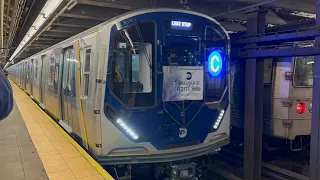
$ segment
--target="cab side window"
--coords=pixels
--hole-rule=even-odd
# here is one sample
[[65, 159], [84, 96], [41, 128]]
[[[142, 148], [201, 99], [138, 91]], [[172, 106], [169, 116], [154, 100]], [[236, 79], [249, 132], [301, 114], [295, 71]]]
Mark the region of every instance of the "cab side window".
[[53, 87], [54, 83], [55, 75], [55, 60], [54, 55], [52, 55], [50, 56], [49, 67], [49, 79], [48, 83], [50, 87]]
[[83, 72], [83, 86], [82, 91], [83, 89], [82, 95], [87, 98], [89, 95], [89, 89], [90, 73], [91, 57], [91, 48], [86, 48], [85, 51], [84, 65]]

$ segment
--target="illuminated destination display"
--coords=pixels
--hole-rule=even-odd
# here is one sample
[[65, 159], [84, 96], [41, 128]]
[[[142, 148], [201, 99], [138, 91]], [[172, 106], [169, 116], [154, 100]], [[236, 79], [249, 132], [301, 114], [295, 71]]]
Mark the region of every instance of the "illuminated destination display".
[[171, 24], [171, 29], [178, 30], [183, 30], [192, 31], [193, 29], [193, 24], [191, 22], [175, 21], [171, 21], [170, 26]]

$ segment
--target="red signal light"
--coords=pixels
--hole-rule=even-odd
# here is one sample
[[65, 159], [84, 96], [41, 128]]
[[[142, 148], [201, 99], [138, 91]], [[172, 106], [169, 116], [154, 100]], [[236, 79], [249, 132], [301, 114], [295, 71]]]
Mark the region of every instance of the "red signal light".
[[301, 102], [302, 103], [298, 103], [296, 107], [296, 111], [298, 114], [302, 114], [306, 112], [306, 107], [305, 103]]

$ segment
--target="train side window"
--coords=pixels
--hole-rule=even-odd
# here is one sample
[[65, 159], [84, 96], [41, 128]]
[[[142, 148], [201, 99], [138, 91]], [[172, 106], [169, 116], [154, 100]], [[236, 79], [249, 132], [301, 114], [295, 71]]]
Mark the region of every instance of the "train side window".
[[273, 61], [273, 59], [272, 58], [268, 58], [264, 60], [264, 84], [267, 85], [271, 84], [272, 80], [273, 66], [272, 67]]
[[38, 82], [38, 59], [36, 59], [34, 63], [34, 81]]
[[76, 95], [76, 75], [75, 71], [76, 73], [75, 62], [72, 66], [72, 85], [71, 86], [73, 90], [71, 92], [72, 97], [74, 97], [75, 99]]
[[27, 66], [27, 79], [29, 80], [30, 67], [30, 63], [28, 62], [26, 62]]
[[69, 88], [70, 90], [69, 76], [70, 72], [69, 68], [70, 64], [70, 60], [69, 51], [68, 49], [66, 50], [65, 51], [65, 52], [63, 56], [64, 56], [64, 65], [63, 69], [65, 70], [63, 70], [65, 74], [63, 74], [63, 88], [66, 89], [64, 88]]
[[50, 56], [49, 71], [49, 79], [48, 83], [49, 81], [49, 86], [53, 87], [54, 83], [55, 73], [55, 59], [53, 55]]
[[83, 91], [82, 93], [84, 97], [88, 97], [89, 95], [89, 88], [90, 72], [91, 56], [91, 48], [88, 48], [86, 49], [85, 50], [84, 66], [83, 71]]
[[314, 56], [297, 56], [299, 57], [294, 57], [295, 61], [294, 69], [293, 84], [294, 87], [312, 87], [313, 85], [313, 78], [314, 60]]
[[72, 93], [73, 89], [72, 83], [73, 79], [73, 75], [72, 77], [73, 72], [74, 60], [73, 62], [74, 58], [74, 51], [75, 50], [71, 49], [69, 54], [68, 69], [69, 73], [68, 71], [68, 86]]
[[68, 70], [68, 84], [69, 88], [71, 91], [71, 96], [75, 98], [76, 96], [76, 79], [75, 74], [76, 76], [75, 72], [76, 70], [75, 65], [76, 67], [77, 62], [75, 58], [75, 53], [73, 48], [72, 48], [67, 51], [69, 51]]
[[30, 77], [31, 83], [34, 79], [34, 59], [31, 59], [30, 68]]
[[28, 72], [29, 74], [29, 63], [25, 62], [24, 67], [24, 73], [26, 74], [26, 78], [29, 79]]

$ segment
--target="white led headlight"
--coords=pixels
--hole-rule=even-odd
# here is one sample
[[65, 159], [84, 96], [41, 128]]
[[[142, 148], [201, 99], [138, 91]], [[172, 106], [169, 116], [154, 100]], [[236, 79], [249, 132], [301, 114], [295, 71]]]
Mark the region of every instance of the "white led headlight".
[[116, 123], [117, 122], [130, 136], [134, 139], [137, 140], [139, 137], [134, 131], [127, 126], [125, 122], [124, 123], [121, 119], [117, 119]]
[[217, 129], [219, 126], [222, 120], [223, 116], [225, 112], [226, 111], [222, 110], [219, 115], [213, 127], [215, 129]]

